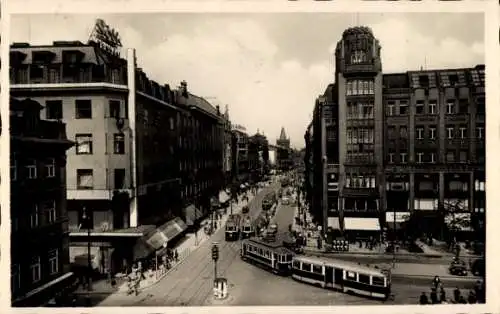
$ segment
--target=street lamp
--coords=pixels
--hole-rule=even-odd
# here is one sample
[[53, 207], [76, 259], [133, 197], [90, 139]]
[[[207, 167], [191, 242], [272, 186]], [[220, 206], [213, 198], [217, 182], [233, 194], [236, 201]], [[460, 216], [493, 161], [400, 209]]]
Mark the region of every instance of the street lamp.
[[91, 275], [92, 271], [91, 256], [91, 235], [90, 220], [90, 216], [87, 212], [86, 208], [84, 206], [83, 209], [82, 220], [86, 223], [87, 227], [87, 280], [87, 289], [89, 292], [92, 291], [92, 280]]

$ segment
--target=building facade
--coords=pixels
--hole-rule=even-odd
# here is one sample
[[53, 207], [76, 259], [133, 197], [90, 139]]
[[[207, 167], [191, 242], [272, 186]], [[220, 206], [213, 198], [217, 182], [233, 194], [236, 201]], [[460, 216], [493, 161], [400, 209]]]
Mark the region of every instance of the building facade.
[[249, 173], [250, 171], [250, 181], [254, 183], [261, 181], [263, 177], [267, 172], [268, 167], [269, 155], [268, 143], [267, 138], [263, 135], [258, 132], [249, 138], [248, 147]]
[[377, 235], [383, 228], [396, 233], [406, 225], [419, 226], [418, 230], [408, 231], [440, 238], [446, 234], [467, 238], [475, 231], [484, 237], [485, 127], [485, 115], [484, 65], [472, 68], [411, 71], [404, 73], [382, 74], [381, 47], [369, 28], [355, 27], [344, 32], [335, 52], [336, 64], [335, 81], [316, 102], [312, 127], [306, 134], [306, 144], [310, 146], [306, 159], [315, 161], [309, 166], [313, 179], [313, 184], [320, 192], [311, 191], [310, 201], [316, 192], [322, 203], [313, 205], [317, 218], [323, 226], [355, 237]]
[[[154, 234], [156, 229], [169, 234], [168, 239], [178, 237], [187, 226], [178, 219], [190, 220], [193, 212], [185, 210], [186, 202], [196, 203], [195, 220], [209, 213], [208, 195], [220, 185], [222, 174], [222, 125], [219, 112], [205, 100], [189, 93], [185, 82], [176, 90], [151, 80], [136, 64], [135, 50], [129, 49], [124, 58], [101, 47], [98, 43], [90, 41], [86, 44], [79, 42], [56, 42], [48, 46], [31, 46], [27, 44], [12, 44], [10, 54], [11, 95], [21, 98], [29, 97], [44, 105], [41, 116], [47, 119], [64, 121], [67, 126], [67, 136], [77, 144], [68, 151], [66, 172], [68, 208], [72, 261], [85, 260], [87, 242], [92, 241], [93, 267], [100, 272], [119, 271], [132, 261], [150, 253], [133, 249], [140, 240]], [[162, 244], [149, 242], [148, 251], [158, 249]]]
[[249, 137], [244, 127], [239, 125], [232, 125], [233, 141], [232, 153], [233, 159], [233, 175], [235, 179], [239, 184], [246, 183], [249, 179], [249, 158], [248, 153]]
[[11, 202], [10, 206], [11, 224], [11, 294], [13, 306], [39, 306], [47, 304], [51, 299], [63, 297], [66, 289], [70, 289], [76, 279], [70, 270], [69, 255], [69, 240], [68, 219], [66, 205], [66, 151], [74, 144], [66, 138], [65, 123], [40, 120], [41, 104], [31, 99], [19, 100], [12, 98], [10, 105], [10, 135], [11, 143], [10, 166]]
[[223, 139], [223, 162], [224, 184], [225, 187], [229, 187], [233, 181], [232, 173], [233, 175], [232, 162], [233, 157], [232, 154], [233, 134], [232, 132], [228, 106], [226, 106], [225, 111], [223, 117], [223, 134], [224, 132]]
[[276, 158], [277, 166], [279, 170], [285, 171], [290, 169], [292, 165], [291, 158], [290, 144], [290, 140], [287, 136], [283, 126], [280, 133], [280, 137], [276, 141]]

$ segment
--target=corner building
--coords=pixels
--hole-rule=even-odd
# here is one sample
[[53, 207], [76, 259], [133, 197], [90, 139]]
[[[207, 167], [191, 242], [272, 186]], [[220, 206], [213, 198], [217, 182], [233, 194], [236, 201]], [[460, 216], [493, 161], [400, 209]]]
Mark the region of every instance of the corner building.
[[381, 47], [369, 28], [356, 27], [345, 30], [335, 52], [336, 66], [335, 80], [317, 100], [312, 125], [306, 133], [306, 144], [310, 146], [307, 158], [314, 160], [310, 168], [313, 186], [321, 188], [311, 190], [309, 199], [320, 199], [313, 206], [316, 218], [324, 227], [340, 231], [355, 238], [380, 235], [382, 229], [400, 229], [401, 224], [413, 217], [421, 234], [441, 238], [447, 229], [442, 226], [459, 220], [471, 222], [462, 223], [454, 235], [463, 238], [484, 238], [485, 198], [485, 83], [484, 64], [473, 68], [411, 71], [404, 73], [382, 74]]
[[[135, 260], [146, 258], [163, 247], [163, 243], [154, 239], [169, 239], [169, 244], [180, 238], [187, 228], [185, 221], [189, 224], [206, 216], [210, 209], [209, 198], [217, 193], [222, 181], [222, 122], [218, 111], [205, 100], [188, 92], [186, 83], [182, 81], [178, 90], [151, 80], [136, 64], [135, 50], [129, 49], [125, 58], [104, 49], [97, 42], [59, 41], [47, 46], [33, 46], [26, 43], [14, 43], [10, 49], [10, 94], [20, 99], [30, 98], [42, 104], [41, 117], [48, 120], [66, 122], [67, 137], [77, 144], [67, 152], [66, 178], [69, 225], [71, 243], [70, 252], [71, 263], [85, 269], [87, 265], [87, 242], [91, 242], [92, 268], [99, 273], [120, 272]], [[162, 232], [166, 237], [155, 236]]]

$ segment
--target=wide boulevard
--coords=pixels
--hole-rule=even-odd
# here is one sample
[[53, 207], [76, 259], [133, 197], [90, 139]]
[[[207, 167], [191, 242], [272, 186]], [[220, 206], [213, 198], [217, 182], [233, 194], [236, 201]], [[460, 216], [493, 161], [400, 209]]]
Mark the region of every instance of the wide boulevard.
[[[349, 305], [381, 304], [383, 302], [345, 294], [297, 282], [288, 277], [282, 277], [274, 275], [260, 268], [242, 261], [239, 256], [240, 248], [240, 241], [226, 242], [224, 238], [224, 228], [213, 235], [211, 239], [203, 244], [159, 282], [153, 286], [144, 290], [137, 296], [111, 296], [102, 302], [99, 306], [165, 306], [248, 305]], [[413, 284], [409, 281], [399, 280], [393, 283], [392, 288], [394, 295], [386, 304], [417, 304], [419, 295], [424, 291], [429, 293], [430, 283], [425, 281], [420, 284]], [[218, 263], [218, 276], [227, 278], [228, 282], [229, 297], [223, 301], [214, 301], [213, 296], [214, 264], [211, 258], [211, 246], [214, 241], [219, 243], [220, 257]], [[278, 205], [274, 219], [279, 228], [279, 232], [286, 232], [293, 219], [294, 207], [285, 205]], [[254, 219], [260, 213], [262, 199], [272, 189], [278, 188], [274, 185], [263, 189], [249, 204], [250, 214]], [[454, 286], [449, 286], [448, 292], [450, 296]]]

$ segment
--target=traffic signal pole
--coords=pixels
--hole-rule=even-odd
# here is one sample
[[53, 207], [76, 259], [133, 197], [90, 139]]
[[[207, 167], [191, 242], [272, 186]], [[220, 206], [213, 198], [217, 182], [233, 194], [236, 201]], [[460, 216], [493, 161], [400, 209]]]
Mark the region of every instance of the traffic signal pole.
[[214, 262], [214, 283], [217, 278], [217, 262], [219, 258], [218, 242], [214, 242], [212, 246], [212, 259]]

